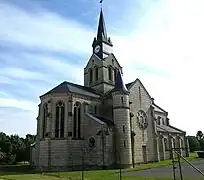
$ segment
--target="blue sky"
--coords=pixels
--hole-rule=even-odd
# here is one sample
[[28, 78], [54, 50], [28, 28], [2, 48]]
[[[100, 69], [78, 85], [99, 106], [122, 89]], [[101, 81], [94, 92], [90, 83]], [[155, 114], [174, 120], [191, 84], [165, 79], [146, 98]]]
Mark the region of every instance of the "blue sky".
[[[28, 133], [36, 133], [36, 119], [38, 110], [39, 96], [65, 80], [81, 84], [83, 84], [83, 69], [91, 55], [92, 50], [91, 45], [96, 32], [100, 7], [99, 0], [78, 0], [72, 1], [62, 0], [58, 1], [54, 0], [0, 0], [0, 53], [0, 131], [8, 133], [17, 133], [23, 136]], [[169, 112], [170, 123], [188, 132], [188, 134], [195, 134], [198, 129], [204, 124], [201, 117], [204, 98], [202, 78], [204, 74], [202, 69], [204, 56], [203, 53], [204, 32], [203, 13], [204, 4], [202, 1], [182, 0], [178, 1], [174, 0], [170, 1], [154, 0], [131, 0], [127, 1], [121, 0], [104, 0], [103, 6], [105, 19], [108, 33], [112, 40], [114, 45], [114, 53], [118, 60], [124, 68], [124, 78], [127, 83], [138, 78], [143, 82], [150, 94], [155, 98], [155, 102]]]

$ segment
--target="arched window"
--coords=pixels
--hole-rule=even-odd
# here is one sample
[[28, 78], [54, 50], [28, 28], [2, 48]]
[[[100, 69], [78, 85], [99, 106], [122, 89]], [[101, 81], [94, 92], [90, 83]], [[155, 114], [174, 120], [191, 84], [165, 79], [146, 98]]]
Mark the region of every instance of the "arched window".
[[94, 113], [96, 116], [97, 112], [97, 106], [95, 104], [94, 109]]
[[161, 117], [159, 115], [157, 118], [157, 124], [160, 125], [161, 124], [160, 120], [161, 122]]
[[116, 81], [117, 72], [118, 72], [117, 68], [115, 68], [114, 71], [114, 80]]
[[108, 70], [108, 76], [110, 81], [112, 81], [112, 69], [109, 65]]
[[74, 106], [74, 111], [73, 122], [74, 120], [73, 127], [73, 137], [76, 138], [78, 137], [79, 139], [81, 136], [81, 127], [80, 129], [81, 123], [81, 104], [78, 102], [76, 102]]
[[99, 68], [97, 66], [95, 69], [95, 79], [97, 82], [98, 78], [98, 74]]
[[90, 83], [94, 82], [93, 81], [93, 71], [94, 70], [90, 69], [89, 76]]
[[42, 135], [43, 139], [45, 137], [47, 122], [48, 108], [48, 104], [46, 102], [43, 106], [43, 124]]
[[142, 102], [141, 93], [141, 89], [139, 85], [139, 105], [141, 109], [141, 100]]
[[176, 141], [173, 137], [173, 148], [176, 148]]
[[122, 95], [121, 97], [121, 103], [123, 104], [124, 103], [124, 99]]
[[123, 133], [125, 133], [125, 125], [123, 125]]
[[166, 119], [162, 118], [162, 124], [165, 125], [165, 120]]
[[96, 146], [95, 144], [96, 142], [94, 138], [95, 137], [91, 137], [89, 140], [89, 147], [92, 148]]
[[59, 101], [56, 105], [56, 113], [55, 128], [55, 137], [64, 137], [64, 126], [65, 110], [64, 103], [61, 101]]
[[184, 147], [184, 143], [182, 138], [181, 140], [181, 144], [179, 145], [182, 147], [179, 147], [183, 149]]
[[168, 143], [167, 138], [164, 138], [164, 141], [165, 151], [169, 150], [168, 149]]

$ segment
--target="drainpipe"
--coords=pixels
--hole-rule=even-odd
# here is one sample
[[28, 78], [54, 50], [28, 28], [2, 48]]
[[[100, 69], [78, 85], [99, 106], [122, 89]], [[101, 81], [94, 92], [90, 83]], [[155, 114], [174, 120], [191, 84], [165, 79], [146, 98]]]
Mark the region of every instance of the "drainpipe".
[[105, 161], [105, 142], [104, 129], [104, 125], [102, 125], [102, 167], [104, 167]]

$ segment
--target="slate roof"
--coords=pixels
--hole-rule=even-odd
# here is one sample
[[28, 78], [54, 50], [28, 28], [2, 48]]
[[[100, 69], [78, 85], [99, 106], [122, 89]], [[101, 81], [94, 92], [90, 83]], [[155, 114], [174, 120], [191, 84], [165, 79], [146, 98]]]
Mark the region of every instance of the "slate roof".
[[180, 133], [184, 133], [184, 131], [178, 129], [171, 126], [159, 125], [157, 125], [157, 130], [161, 132], [177, 133], [182, 134]]
[[80, 94], [85, 96], [89, 96], [97, 98], [100, 97], [101, 94], [95, 90], [89, 87], [87, 87], [80, 85], [65, 81], [64, 82], [60, 84], [54, 88], [43, 95], [42, 96], [49, 94], [56, 93], [64, 93], [68, 92]]
[[120, 71], [119, 70], [116, 76], [116, 80], [114, 90], [127, 91], [128, 91], [123, 81]]
[[134, 82], [134, 81], [126, 84], [126, 87], [129, 91], [129, 89]]
[[102, 38], [107, 39], [107, 34], [105, 24], [103, 13], [101, 8], [101, 10], [99, 20], [99, 22], [97, 34], [97, 40], [102, 40], [104, 39]]
[[97, 116], [95, 117], [97, 118], [103, 122], [110, 126], [113, 126], [114, 125], [113, 121], [110, 120], [106, 118]]
[[99, 123], [101, 124], [105, 124], [105, 123], [96, 117], [89, 113], [85, 113], [86, 117], [87, 116], [93, 120], [94, 120]]

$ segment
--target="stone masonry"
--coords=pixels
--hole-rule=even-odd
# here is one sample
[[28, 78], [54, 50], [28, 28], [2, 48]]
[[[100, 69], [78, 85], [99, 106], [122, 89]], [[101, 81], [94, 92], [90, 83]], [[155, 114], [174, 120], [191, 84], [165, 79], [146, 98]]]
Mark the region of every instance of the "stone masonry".
[[60, 170], [71, 169], [77, 169], [83, 165], [88, 168], [99, 168], [105, 166], [109, 168], [116, 167], [133, 167], [137, 164], [164, 160], [172, 158], [170, 151], [173, 148], [180, 148], [180, 153], [184, 156], [189, 156], [189, 147], [185, 131], [179, 129], [170, 125], [170, 121], [168, 117], [168, 112], [163, 109], [156, 104], [140, 80], [138, 79], [124, 85], [122, 68], [116, 58], [112, 51], [113, 44], [107, 34], [102, 10], [101, 9], [97, 36], [92, 43], [93, 53], [84, 69], [84, 86], [65, 81], [60, 84], [46, 93], [40, 96], [39, 112], [37, 119], [37, 136], [35, 144], [32, 145], [32, 153], [31, 163], [39, 169], [55, 169]]

